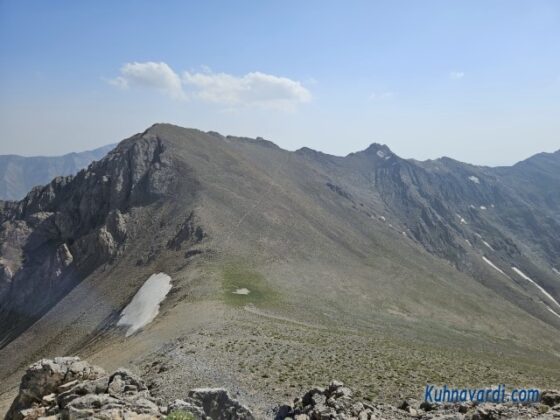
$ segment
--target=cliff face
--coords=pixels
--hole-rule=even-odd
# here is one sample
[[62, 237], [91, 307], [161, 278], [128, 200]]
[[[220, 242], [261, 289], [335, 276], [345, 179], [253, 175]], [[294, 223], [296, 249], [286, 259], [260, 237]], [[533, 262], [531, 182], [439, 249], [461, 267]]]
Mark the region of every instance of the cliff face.
[[135, 208], [142, 208], [172, 195], [177, 181], [171, 157], [166, 155], [164, 145], [157, 137], [144, 133], [125, 141], [100, 161], [94, 163], [74, 176], [58, 177], [45, 187], [37, 187], [18, 203], [6, 203], [0, 213], [1, 226], [0, 231], [0, 324], [2, 328], [2, 343], [10, 340], [23, 328], [42, 314], [82, 279], [100, 266], [110, 262], [120, 254], [126, 245], [128, 234], [127, 225]]

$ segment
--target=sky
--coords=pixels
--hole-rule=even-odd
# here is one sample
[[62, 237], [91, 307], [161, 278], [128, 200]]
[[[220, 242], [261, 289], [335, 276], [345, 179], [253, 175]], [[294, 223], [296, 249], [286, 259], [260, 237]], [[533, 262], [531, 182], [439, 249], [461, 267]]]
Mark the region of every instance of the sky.
[[560, 150], [560, 2], [553, 0], [358, 1], [300, 0], [268, 1], [150, 1], [0, 0], [0, 154], [53, 155], [90, 149], [126, 138], [159, 121], [226, 134], [267, 138], [290, 151], [305, 146], [338, 156], [361, 150], [374, 142], [386, 144], [403, 158], [429, 159], [447, 156], [466, 162], [487, 165], [509, 165], [539, 152]]

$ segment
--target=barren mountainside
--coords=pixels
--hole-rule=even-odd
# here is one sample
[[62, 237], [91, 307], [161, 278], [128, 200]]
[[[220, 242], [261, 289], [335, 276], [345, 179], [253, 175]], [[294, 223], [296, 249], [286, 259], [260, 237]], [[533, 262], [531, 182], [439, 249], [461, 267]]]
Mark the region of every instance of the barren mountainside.
[[[12, 397], [22, 368], [41, 357], [80, 354], [113, 369], [122, 364], [141, 371], [152, 381], [152, 393], [170, 398], [195, 386], [226, 386], [263, 413], [281, 396], [286, 399], [313, 385], [339, 377], [363, 394], [391, 401], [404, 392], [419, 392], [427, 380], [460, 383], [507, 381], [545, 386], [560, 381], [560, 152], [539, 154], [511, 167], [490, 168], [470, 165], [446, 158], [424, 162], [402, 159], [384, 145], [373, 144], [365, 150], [340, 158], [305, 148], [290, 153], [263, 139], [241, 138], [158, 124], [121, 142], [103, 158], [73, 176], [58, 177], [44, 187], [36, 188], [20, 201], [0, 202], [0, 392]], [[154, 321], [130, 337], [117, 325], [121, 312], [152, 273], [168, 273], [173, 286]]]

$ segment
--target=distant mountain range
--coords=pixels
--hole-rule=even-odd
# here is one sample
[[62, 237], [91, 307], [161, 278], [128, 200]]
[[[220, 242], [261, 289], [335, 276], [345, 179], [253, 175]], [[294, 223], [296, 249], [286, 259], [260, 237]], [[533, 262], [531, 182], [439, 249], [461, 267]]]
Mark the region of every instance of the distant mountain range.
[[[52, 355], [83, 355], [110, 368], [126, 365], [145, 374], [152, 392], [167, 399], [181, 398], [185, 389], [202, 386], [226, 386], [256, 409], [260, 419], [268, 409], [317, 384], [339, 377], [363, 395], [388, 400], [421, 393], [426, 383], [470, 386], [500, 383], [548, 387], [559, 384], [560, 369], [560, 152], [539, 154], [511, 167], [491, 168], [471, 165], [446, 158], [421, 162], [399, 158], [385, 145], [376, 144], [341, 158], [305, 148], [290, 153], [267, 140], [228, 136], [165, 124], [157, 124], [119, 144], [104, 157], [73, 176], [61, 177], [33, 190], [20, 201], [0, 202], [0, 362], [0, 392], [12, 399], [22, 371], [29, 362]], [[132, 331], [123, 320], [132, 317]]]
[[93, 160], [98, 160], [105, 156], [115, 146], [114, 144], [101, 147], [94, 150], [51, 157], [40, 156], [28, 157], [13, 155], [0, 155], [0, 200], [21, 200], [34, 186], [43, 185], [51, 181], [54, 177], [59, 176], [73, 175], [90, 164]]

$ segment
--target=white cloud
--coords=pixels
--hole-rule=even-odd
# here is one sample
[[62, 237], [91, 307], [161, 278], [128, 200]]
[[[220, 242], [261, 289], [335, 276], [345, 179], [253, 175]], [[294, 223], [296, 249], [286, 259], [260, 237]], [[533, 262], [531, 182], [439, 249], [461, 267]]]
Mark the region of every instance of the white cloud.
[[449, 73], [449, 78], [454, 80], [458, 80], [463, 78], [465, 75], [465, 73], [461, 71], [453, 71]]
[[199, 72], [185, 72], [182, 78], [169, 66], [163, 62], [126, 63], [120, 70], [120, 75], [108, 81], [113, 85], [122, 88], [142, 87], [155, 89], [175, 99], [196, 99], [230, 107], [239, 106], [271, 108], [289, 110], [301, 103], [305, 103], [311, 101], [311, 93], [298, 81], [283, 77], [257, 72], [251, 72], [241, 76], [236, 76], [225, 73], [215, 73], [205, 66]]
[[183, 76], [183, 82], [194, 90], [194, 96], [204, 101], [230, 106], [252, 106], [282, 109], [293, 109], [297, 104], [309, 102], [312, 94], [299, 82], [286, 78], [258, 72], [252, 72], [239, 77], [224, 73], [214, 73], [207, 70], [202, 72], [185, 72]]
[[176, 99], [181, 99], [185, 97], [180, 77], [164, 62], [145, 62], [141, 63], [137, 62], [127, 63], [121, 67], [120, 74], [117, 78], [110, 80], [110, 83], [121, 88], [139, 87], [152, 88], [162, 92]]

